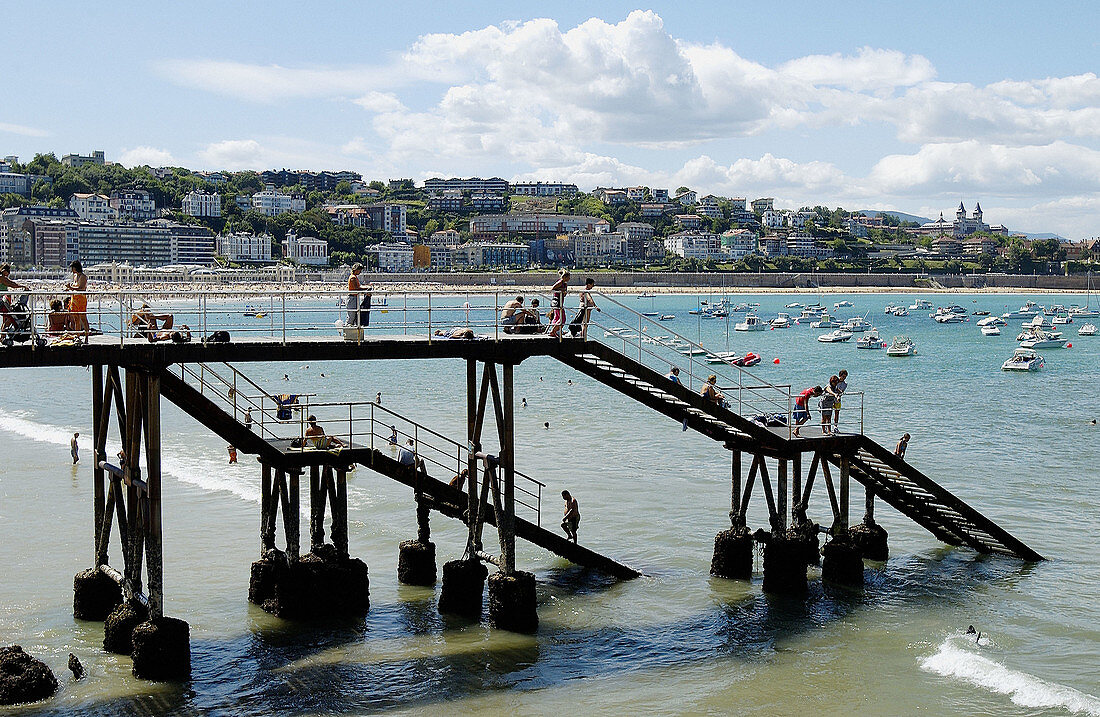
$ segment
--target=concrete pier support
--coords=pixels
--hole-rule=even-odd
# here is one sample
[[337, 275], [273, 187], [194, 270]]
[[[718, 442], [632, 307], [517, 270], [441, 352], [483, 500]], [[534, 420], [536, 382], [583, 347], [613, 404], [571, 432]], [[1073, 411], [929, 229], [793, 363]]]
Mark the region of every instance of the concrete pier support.
[[731, 579], [747, 580], [751, 579], [753, 570], [753, 542], [752, 535], [748, 529], [743, 527], [729, 529], [718, 533], [715, 538], [710, 573], [714, 576]]
[[820, 561], [820, 550], [819, 527], [816, 523], [807, 520], [796, 523], [788, 532], [788, 539], [802, 543], [804, 547], [804, 559], [807, 565], [818, 565]]
[[488, 570], [476, 559], [449, 561], [442, 566], [442, 584], [438, 607], [440, 613], [457, 615], [475, 621], [480, 619], [483, 603], [483, 597]]
[[102, 621], [122, 602], [122, 587], [101, 569], [92, 567], [84, 570], [74, 575], [74, 598], [73, 603], [74, 617], [81, 620]]
[[861, 553], [846, 531], [837, 535], [822, 548], [823, 557], [822, 564], [822, 582], [851, 586], [862, 586], [864, 579], [864, 567]]
[[135, 600], [129, 600], [119, 604], [107, 617], [104, 624], [104, 636], [103, 647], [109, 652], [122, 655], [131, 655], [133, 648], [132, 640], [134, 629], [149, 618], [149, 611], [145, 606]]
[[249, 589], [249, 601], [279, 617], [287, 619], [306, 619], [321, 616], [363, 616], [369, 611], [369, 579], [367, 566], [358, 558], [341, 558], [333, 545], [325, 544], [298, 559], [290, 560], [284, 552], [274, 549], [267, 550], [261, 559], [252, 564]]
[[398, 580], [404, 585], [431, 586], [435, 584], [437, 579], [436, 556], [436, 545], [431, 542], [423, 543], [418, 540], [403, 541], [399, 546]]
[[800, 540], [791, 540], [784, 534], [777, 535], [758, 531], [756, 535], [758, 540], [764, 543], [763, 571], [764, 575], [762, 589], [766, 592], [775, 594], [802, 595], [808, 591], [807, 574], [807, 564], [805, 558], [806, 544]]
[[514, 632], [533, 633], [537, 631], [538, 625], [536, 590], [536, 582], [533, 573], [518, 571], [510, 574], [499, 572], [495, 573], [488, 578], [489, 606], [489, 615], [491, 623], [496, 627]]
[[189, 625], [185, 621], [169, 617], [158, 617], [138, 625], [133, 629], [132, 642], [132, 672], [135, 677], [161, 681], [185, 680], [190, 676], [191, 668], [189, 637]]
[[886, 561], [889, 555], [888, 546], [888, 534], [886, 530], [876, 523], [869, 523], [865, 522], [850, 529], [849, 534], [852, 541], [865, 559], [876, 561]]

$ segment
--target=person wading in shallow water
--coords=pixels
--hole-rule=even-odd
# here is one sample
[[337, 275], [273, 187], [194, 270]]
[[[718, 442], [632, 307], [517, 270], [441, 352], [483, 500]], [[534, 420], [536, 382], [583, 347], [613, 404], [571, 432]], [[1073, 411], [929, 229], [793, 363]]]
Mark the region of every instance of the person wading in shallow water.
[[567, 491], [562, 491], [562, 497], [565, 502], [565, 509], [561, 526], [569, 539], [576, 544], [578, 540], [577, 530], [579, 525], [580, 520], [579, 505], [577, 500]]

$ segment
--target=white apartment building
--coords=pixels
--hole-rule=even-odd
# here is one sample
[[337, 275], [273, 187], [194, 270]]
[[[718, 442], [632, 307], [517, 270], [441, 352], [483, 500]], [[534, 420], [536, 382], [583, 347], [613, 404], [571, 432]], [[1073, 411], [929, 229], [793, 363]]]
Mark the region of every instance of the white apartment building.
[[673, 200], [683, 206], [693, 205], [697, 203], [697, 193], [691, 189], [675, 196]]
[[275, 216], [289, 212], [304, 212], [306, 206], [304, 197], [283, 194], [276, 191], [270, 184], [265, 190], [254, 194], [251, 199], [251, 207], [266, 216]]
[[743, 197], [735, 197], [728, 200], [733, 211], [738, 211], [742, 212], [747, 211], [747, 200]]
[[702, 216], [710, 218], [722, 218], [722, 213], [719, 207], [720, 198], [714, 195], [706, 195], [698, 200], [695, 209], [695, 213]]
[[74, 193], [70, 199], [69, 206], [84, 221], [102, 222], [111, 221], [117, 216], [117, 212], [109, 205], [109, 198], [105, 195], [81, 193]]
[[702, 260], [718, 257], [721, 253], [721, 243], [718, 235], [709, 232], [685, 231], [665, 237], [664, 246], [666, 251], [685, 258], [694, 258]]
[[785, 223], [785, 218], [784, 214], [773, 209], [767, 209], [763, 211], [761, 219], [762, 225], [767, 228], [776, 229], [783, 227]]
[[217, 240], [217, 251], [219, 255], [233, 262], [241, 261], [256, 262], [270, 262], [272, 258], [271, 252], [272, 236], [268, 234], [256, 235], [240, 232], [229, 235], [219, 236]]
[[187, 215], [195, 217], [221, 217], [221, 195], [217, 193], [210, 194], [193, 191], [186, 194], [182, 201], [182, 212]]
[[533, 182], [522, 182], [512, 184], [512, 193], [517, 195], [536, 196], [573, 196], [578, 193], [578, 188], [576, 184]]
[[297, 263], [316, 266], [323, 266], [329, 263], [327, 241], [316, 237], [298, 237], [293, 230], [287, 233], [286, 238], [282, 243], [283, 257]]
[[787, 238], [787, 254], [789, 255], [822, 259], [832, 256], [833, 251], [826, 246], [817, 243], [813, 237], [807, 234], [797, 233], [792, 233]]
[[756, 199], [751, 202], [751, 208], [754, 213], [762, 214], [766, 211], [774, 209], [774, 198], [767, 198], [760, 198]]
[[640, 202], [644, 200], [645, 197], [646, 187], [643, 186], [627, 187], [626, 192], [628, 200], [636, 202]]
[[388, 272], [403, 272], [412, 271], [414, 264], [414, 249], [411, 245], [403, 243], [381, 243], [367, 250], [367, 253], [376, 255], [378, 270]]
[[461, 235], [457, 230], [451, 229], [436, 231], [429, 237], [428, 244], [433, 247], [433, 252], [435, 246], [440, 246], [455, 247], [461, 244]]
[[623, 261], [626, 257], [626, 238], [622, 233], [614, 232], [580, 232], [572, 235], [574, 255], [574, 262], [576, 266], [595, 266], [608, 261]]
[[152, 220], [157, 217], [157, 208], [154, 200], [146, 190], [118, 190], [112, 191], [109, 200], [110, 205], [120, 219], [127, 219], [140, 222]]
[[807, 221], [816, 221], [818, 217], [815, 211], [789, 211], [784, 214], [786, 225], [792, 228], [804, 228]]
[[733, 229], [721, 234], [720, 239], [722, 251], [734, 259], [739, 259], [757, 250], [758, 236], [755, 232], [744, 229]]

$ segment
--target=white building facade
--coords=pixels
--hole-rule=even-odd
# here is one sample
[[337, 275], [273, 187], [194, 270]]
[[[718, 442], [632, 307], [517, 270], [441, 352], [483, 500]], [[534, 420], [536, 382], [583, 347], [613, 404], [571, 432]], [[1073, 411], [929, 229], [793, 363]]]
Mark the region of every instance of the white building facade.
[[69, 206], [83, 221], [104, 222], [113, 220], [117, 215], [114, 209], [110, 206], [108, 196], [95, 194], [75, 193], [70, 199]]
[[279, 193], [273, 187], [269, 187], [263, 191], [255, 193], [251, 199], [251, 207], [266, 216], [275, 216], [289, 212], [304, 212], [306, 206], [304, 197]]
[[300, 264], [315, 266], [323, 266], [329, 263], [327, 241], [316, 237], [299, 237], [293, 230], [287, 233], [286, 238], [282, 243], [283, 257]]
[[218, 254], [230, 261], [268, 262], [272, 260], [271, 248], [272, 242], [272, 236], [267, 234], [257, 235], [242, 233], [235, 233], [230, 235], [219, 236], [217, 240]]
[[209, 194], [193, 191], [183, 197], [181, 210], [184, 214], [195, 217], [220, 217], [222, 208], [221, 195], [217, 193]]

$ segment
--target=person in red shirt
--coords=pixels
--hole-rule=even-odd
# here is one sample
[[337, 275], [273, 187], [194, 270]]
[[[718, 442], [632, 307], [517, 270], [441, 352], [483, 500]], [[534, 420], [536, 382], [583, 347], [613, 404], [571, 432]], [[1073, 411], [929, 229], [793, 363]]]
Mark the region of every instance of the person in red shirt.
[[810, 415], [808, 405], [810, 398], [821, 396], [823, 392], [823, 388], [819, 385], [814, 387], [803, 390], [795, 400], [795, 409], [792, 416], [795, 426], [793, 433], [794, 436], [799, 436], [799, 427], [810, 419]]

